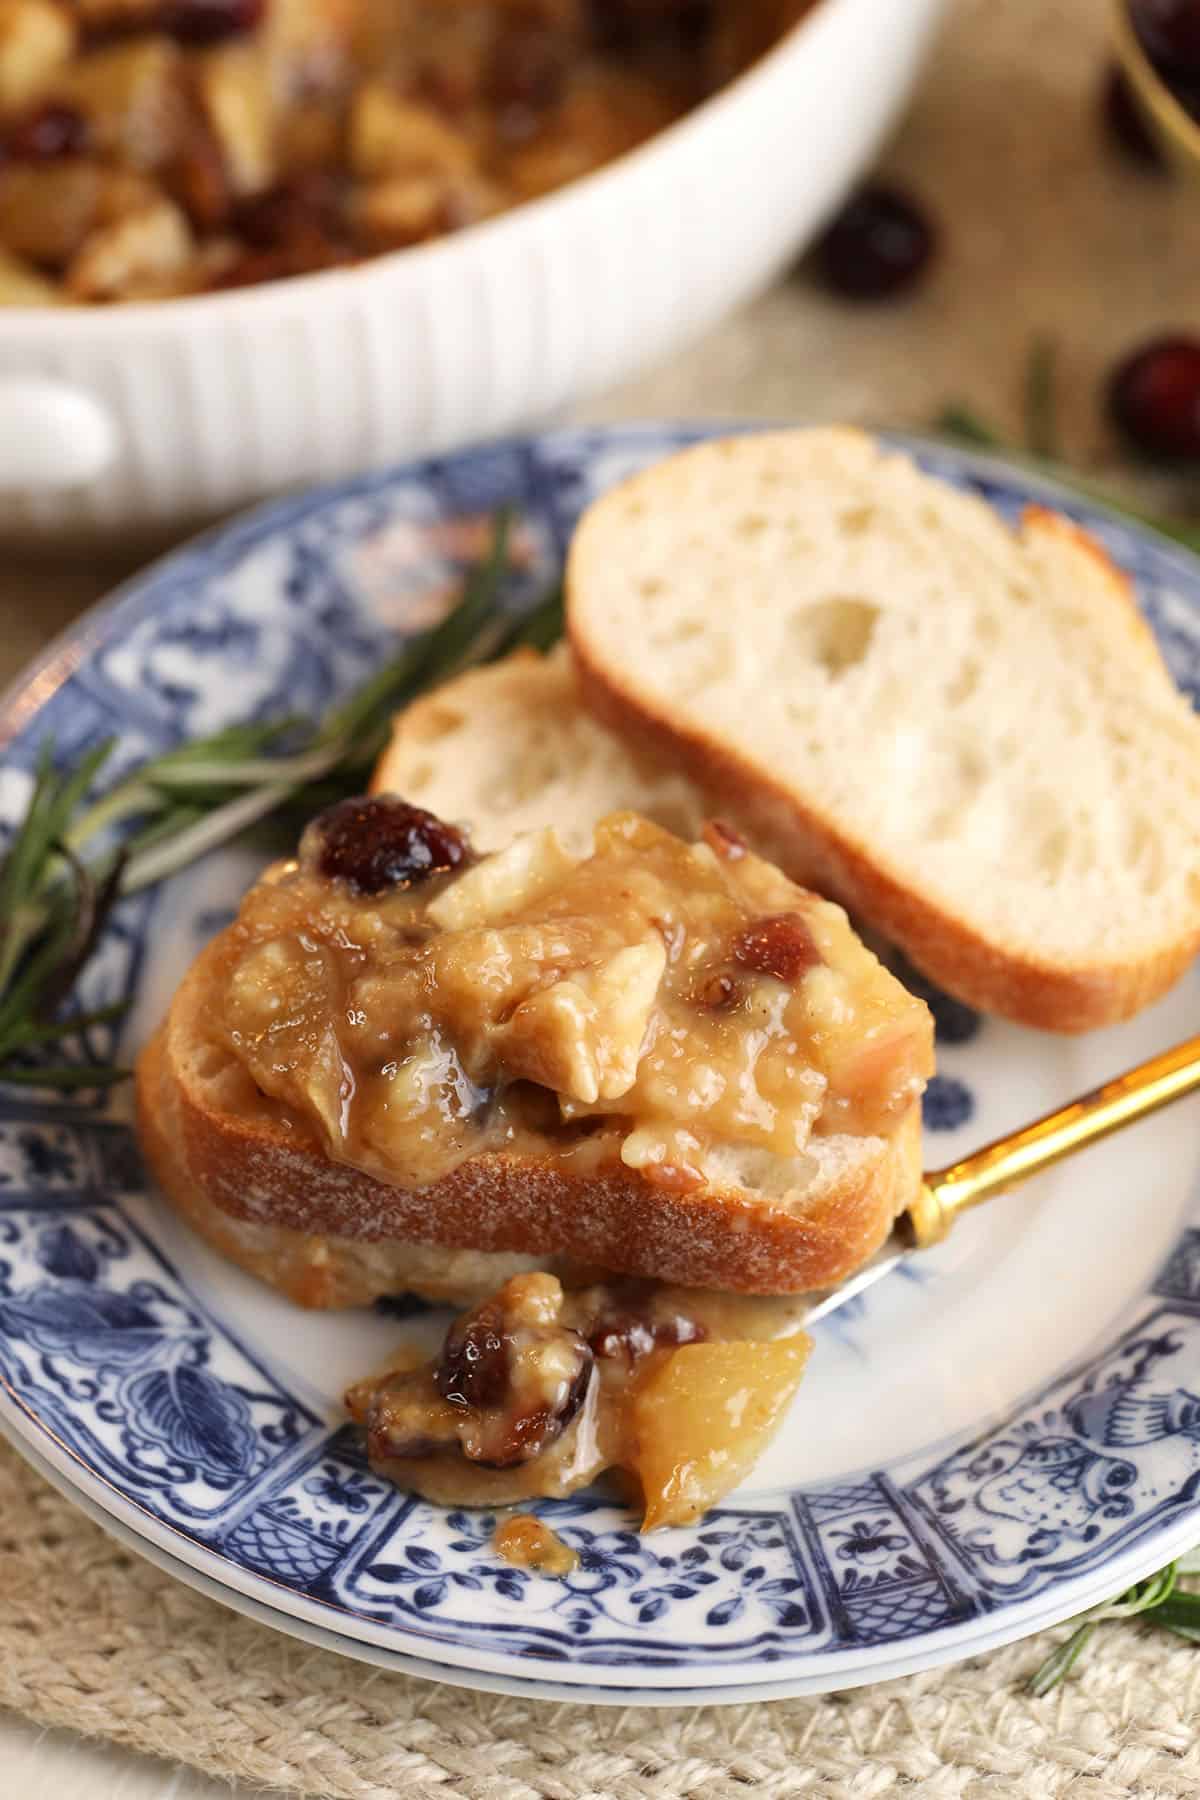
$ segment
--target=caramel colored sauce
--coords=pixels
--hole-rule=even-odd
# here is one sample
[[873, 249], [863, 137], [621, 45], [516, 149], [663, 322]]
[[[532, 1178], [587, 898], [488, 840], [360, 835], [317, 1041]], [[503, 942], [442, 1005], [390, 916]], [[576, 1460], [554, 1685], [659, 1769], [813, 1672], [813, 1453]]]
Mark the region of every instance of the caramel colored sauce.
[[744, 1299], [646, 1282], [608, 1282], [565, 1294], [554, 1276], [532, 1273], [518, 1276], [451, 1326], [439, 1358], [419, 1364], [410, 1358], [392, 1372], [354, 1384], [345, 1397], [350, 1416], [365, 1427], [371, 1466], [399, 1485], [445, 1505], [492, 1507], [569, 1494], [610, 1470], [644, 1507], [644, 1529], [691, 1522], [745, 1477], [780, 1421], [798, 1386], [809, 1348], [793, 1300]]
[[565, 1577], [579, 1565], [579, 1555], [552, 1530], [533, 1514], [512, 1515], [498, 1525], [493, 1537], [493, 1547], [502, 1558], [517, 1567], [528, 1568], [537, 1573], [553, 1577]]
[[888, 1133], [909, 1108], [932, 1064], [929, 1015], [857, 939], [840, 909], [795, 884], [736, 841], [711, 832], [706, 843], [688, 844], [631, 812], [601, 821], [591, 857], [574, 860], [551, 832], [530, 834], [491, 856], [365, 892], [321, 868], [319, 820], [309, 829], [300, 859], [252, 889], [231, 932], [228, 976], [216, 1008], [217, 1030], [263, 1094], [304, 1115], [331, 1157], [411, 1187], [427, 1186], [470, 1155], [501, 1148], [580, 1157], [608, 1155], [679, 1191], [707, 1180], [718, 1149], [796, 1159], [814, 1132]]

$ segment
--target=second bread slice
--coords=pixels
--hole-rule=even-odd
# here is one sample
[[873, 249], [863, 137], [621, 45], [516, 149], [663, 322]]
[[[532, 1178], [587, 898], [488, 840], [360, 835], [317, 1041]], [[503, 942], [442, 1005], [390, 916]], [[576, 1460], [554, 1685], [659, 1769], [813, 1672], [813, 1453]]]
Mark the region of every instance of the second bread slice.
[[770, 433], [702, 444], [626, 482], [591, 507], [576, 533], [568, 568], [568, 625], [586, 697], [631, 742], [671, 759], [756, 826], [759, 840], [795, 877], [811, 881], [899, 943], [928, 975], [968, 1001], [1028, 1024], [1076, 1032], [1124, 1018], [1155, 998], [1182, 972], [1200, 944], [1200, 725], [1174, 686], [1123, 578], [1092, 541], [1061, 517], [1033, 508], [1014, 532], [988, 507], [852, 430]]

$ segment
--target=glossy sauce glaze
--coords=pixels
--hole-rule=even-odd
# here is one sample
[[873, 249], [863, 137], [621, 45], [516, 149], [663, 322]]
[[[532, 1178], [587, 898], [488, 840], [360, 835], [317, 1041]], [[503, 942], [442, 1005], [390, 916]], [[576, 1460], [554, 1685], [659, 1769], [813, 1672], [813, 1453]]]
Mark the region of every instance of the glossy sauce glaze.
[[792, 1162], [814, 1133], [889, 1134], [911, 1105], [932, 1065], [929, 1014], [857, 940], [841, 910], [793, 883], [718, 825], [691, 845], [632, 813], [613, 814], [596, 828], [593, 855], [577, 861], [546, 831], [478, 860], [455, 830], [395, 799], [347, 803], [308, 828], [298, 858], [251, 891], [229, 936], [225, 980], [213, 1006], [213, 1027], [267, 1100], [304, 1116], [331, 1157], [418, 1189], [483, 1150], [513, 1148], [564, 1158], [615, 1157], [662, 1187], [699, 1187], [726, 1149]]
[[644, 1508], [644, 1528], [694, 1520], [743, 1478], [774, 1431], [800, 1380], [810, 1343], [798, 1326], [800, 1302], [741, 1298], [644, 1282], [608, 1282], [567, 1293], [553, 1276], [537, 1273], [515, 1277], [485, 1302], [452, 1323], [439, 1356], [425, 1361], [403, 1351], [392, 1369], [354, 1384], [345, 1398], [350, 1415], [366, 1429], [369, 1459], [378, 1473], [441, 1504], [487, 1507], [567, 1494], [612, 1470]]
[[563, 1577], [573, 1572], [579, 1565], [579, 1555], [542, 1521], [529, 1513], [517, 1513], [500, 1522], [493, 1535], [493, 1547], [502, 1558], [517, 1567], [526, 1568], [551, 1577]]

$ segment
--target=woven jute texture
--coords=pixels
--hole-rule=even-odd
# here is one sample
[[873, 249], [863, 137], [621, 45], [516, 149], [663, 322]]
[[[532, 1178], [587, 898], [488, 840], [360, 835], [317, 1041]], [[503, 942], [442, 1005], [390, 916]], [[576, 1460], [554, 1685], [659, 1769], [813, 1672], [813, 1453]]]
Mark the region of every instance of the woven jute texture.
[[[0, 1446], [0, 1702], [46, 1725], [65, 1726], [264, 1787], [357, 1800], [729, 1800], [882, 1795], [906, 1786], [933, 1800], [1022, 1795], [1037, 1800], [1164, 1800], [1200, 1794], [1200, 1652], [1138, 1627], [1109, 1627], [1076, 1677], [1045, 1701], [1028, 1699], [1020, 1685], [1061, 1632], [952, 1668], [834, 1697], [694, 1710], [613, 1711], [494, 1697], [404, 1679], [298, 1645], [203, 1598], [117, 1546]], [[1100, 148], [1093, 101], [1103, 60], [1105, 0], [959, 0], [889, 164], [934, 204], [944, 228], [944, 254], [930, 284], [909, 304], [865, 312], [836, 306], [799, 280], [785, 283], [688, 355], [592, 409], [592, 416], [716, 412], [923, 421], [947, 398], [965, 398], [1016, 425], [1023, 359], [1033, 333], [1051, 330], [1060, 341], [1064, 432], [1073, 458], [1103, 463], [1113, 450], [1095, 399], [1103, 369], [1120, 349], [1157, 328], [1197, 324], [1200, 200], [1126, 168]], [[22, 655], [49, 625], [25, 580], [0, 576]], [[797, 166], [804, 157], [803, 120], [797, 121]]]
[[618, 1711], [477, 1694], [391, 1675], [297, 1644], [186, 1588], [109, 1539], [4, 1447], [0, 1449], [0, 1701], [47, 1725], [66, 1726], [268, 1788], [354, 1800], [727, 1800], [877, 1796], [909, 1783], [930, 1800], [1017, 1794], [1040, 1800], [1182, 1800], [1200, 1793], [1200, 1750], [1194, 1730], [1200, 1691], [1200, 1653], [1135, 1627], [1111, 1627], [1074, 1680], [1043, 1701], [1026, 1699], [1019, 1684], [1060, 1634], [1048, 1634], [974, 1663], [838, 1696], [717, 1708]]

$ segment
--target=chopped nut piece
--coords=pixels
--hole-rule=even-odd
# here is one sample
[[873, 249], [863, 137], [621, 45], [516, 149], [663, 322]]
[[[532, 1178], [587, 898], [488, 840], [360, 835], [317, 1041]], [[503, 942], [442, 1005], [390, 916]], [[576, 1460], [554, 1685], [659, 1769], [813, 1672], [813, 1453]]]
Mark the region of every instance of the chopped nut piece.
[[101, 153], [120, 161], [128, 168], [149, 171], [164, 165], [178, 149], [186, 127], [187, 111], [183, 85], [183, 61], [179, 49], [166, 37], [148, 37], [93, 53], [81, 59], [54, 84], [54, 96], [78, 107], [88, 121], [92, 142]]
[[52, 164], [12, 163], [0, 167], [0, 241], [12, 253], [43, 265], [63, 265], [70, 259], [99, 220], [102, 194], [109, 177], [96, 164], [75, 160]]
[[0, 250], [0, 306], [34, 306], [67, 304], [67, 297], [59, 286], [43, 277], [32, 267]]
[[449, 1504], [502, 1505], [519, 1499], [570, 1493], [610, 1467], [635, 1481], [646, 1506], [644, 1528], [689, 1522], [729, 1492], [748, 1472], [781, 1419], [801, 1376], [810, 1341], [796, 1329], [794, 1302], [756, 1300], [616, 1279], [565, 1294], [557, 1280], [543, 1272], [516, 1277], [451, 1325], [440, 1354], [428, 1362], [410, 1353], [384, 1374], [356, 1382], [346, 1394], [347, 1410], [366, 1430], [371, 1465], [402, 1486]]
[[504, 849], [482, 859], [429, 904], [425, 915], [442, 929], [462, 929], [497, 923], [520, 907], [531, 903], [563, 879], [575, 865], [553, 828], [521, 835]]
[[493, 1039], [499, 1056], [514, 1073], [541, 1084], [565, 1098], [589, 1105], [620, 1098], [632, 1088], [666, 960], [665, 946], [658, 937], [619, 950], [594, 967], [586, 967], [528, 997]]
[[276, 105], [268, 77], [268, 67], [262, 52], [252, 45], [232, 44], [207, 52], [200, 62], [197, 80], [201, 105], [220, 150], [230, 187], [236, 195], [252, 194], [270, 186], [275, 174]]
[[65, 63], [74, 46], [75, 32], [67, 10], [49, 0], [0, 0], [0, 108], [6, 110], [22, 105], [38, 96], [59, 67]]
[[113, 298], [138, 280], [173, 274], [183, 268], [189, 257], [192, 241], [184, 214], [165, 198], [142, 211], [91, 232], [67, 270], [67, 289], [78, 299], [99, 300]]
[[[238, 922], [223, 1024], [234, 1052], [263, 1091], [312, 1114], [335, 1156], [412, 1187], [436, 1180], [473, 1154], [520, 1145], [533, 1132], [560, 1142], [563, 1156], [611, 1157], [663, 1187], [729, 1179], [736, 1159], [752, 1154], [782, 1159], [779, 1192], [803, 1180], [797, 1164], [814, 1132], [886, 1133], [912, 1104], [930, 1067], [929, 1013], [855, 939], [844, 914], [749, 853], [728, 861], [630, 814], [615, 814], [595, 827], [593, 854], [573, 859], [550, 833], [532, 835], [473, 865], [454, 828], [397, 798], [382, 795], [334, 808], [308, 828], [297, 865], [248, 895]], [[324, 1045], [331, 1032], [352, 1078], [344, 1113], [315, 1105], [303, 1086], [308, 1043]], [[272, 999], [286, 994], [299, 1033], [284, 1066], [257, 1015], [260, 989]], [[329, 973], [310, 990], [306, 970], [318, 953]], [[294, 959], [276, 966], [259, 960], [271, 943]]]
[[348, 152], [351, 171], [363, 181], [394, 174], [457, 174], [469, 170], [475, 161], [471, 145], [429, 106], [404, 98], [377, 82], [367, 82], [358, 91], [350, 114]]
[[430, 174], [407, 174], [388, 177], [361, 185], [352, 198], [349, 213], [354, 240], [366, 254], [374, 254], [418, 244], [455, 228], [484, 218], [500, 208], [495, 191], [484, 181], [468, 175], [455, 178]]

